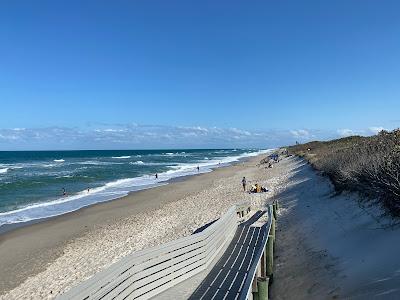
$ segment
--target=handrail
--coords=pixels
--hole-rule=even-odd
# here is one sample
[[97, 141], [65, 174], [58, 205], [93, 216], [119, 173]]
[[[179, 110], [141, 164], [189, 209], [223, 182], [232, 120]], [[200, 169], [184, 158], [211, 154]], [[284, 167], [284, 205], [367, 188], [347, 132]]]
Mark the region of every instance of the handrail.
[[246, 221], [249, 216], [249, 212], [251, 211], [251, 205], [249, 201], [244, 201], [244, 202], [237, 204], [236, 205], [236, 211], [239, 222], [243, 222]]
[[267, 224], [262, 227], [265, 227], [265, 232], [261, 245], [262, 246], [258, 248], [257, 253], [255, 256], [257, 259], [253, 261], [247, 275], [247, 277], [243, 285], [242, 290], [238, 299], [241, 300], [246, 300], [250, 298], [250, 295], [252, 291], [252, 287], [256, 272], [264, 251], [269, 238], [271, 229], [273, 214], [273, 210], [272, 205], [268, 205], [268, 220]]
[[60, 296], [59, 299], [101, 299], [112, 295], [118, 298], [124, 295], [132, 298], [147, 299], [164, 291], [170, 287], [206, 269], [214, 259], [231, 241], [237, 228], [236, 207], [233, 206], [219, 219], [201, 232], [155, 247], [133, 253], [70, 290]]

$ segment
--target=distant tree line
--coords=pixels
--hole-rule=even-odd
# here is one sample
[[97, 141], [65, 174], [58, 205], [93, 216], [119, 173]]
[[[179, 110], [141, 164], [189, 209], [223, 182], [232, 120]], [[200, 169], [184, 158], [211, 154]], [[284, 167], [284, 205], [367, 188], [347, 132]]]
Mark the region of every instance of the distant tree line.
[[337, 191], [355, 191], [363, 194], [366, 198], [378, 200], [387, 210], [392, 216], [400, 216], [400, 128], [391, 132], [382, 131], [377, 135], [369, 137], [353, 136], [325, 142], [311, 142], [304, 144], [295, 145], [288, 148], [290, 153], [303, 157], [309, 161], [315, 169], [319, 170], [330, 178], [334, 185]]

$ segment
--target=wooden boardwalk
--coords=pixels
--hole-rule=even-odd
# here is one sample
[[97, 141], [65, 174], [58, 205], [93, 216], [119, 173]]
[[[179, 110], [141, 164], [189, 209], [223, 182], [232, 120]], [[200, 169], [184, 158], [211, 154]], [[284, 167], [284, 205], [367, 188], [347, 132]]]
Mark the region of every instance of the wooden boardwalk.
[[224, 254], [202, 283], [192, 295], [189, 299], [193, 300], [204, 299], [239, 299], [243, 290], [244, 284], [249, 274], [251, 263], [256, 260], [265, 246], [263, 242], [267, 233], [266, 229], [267, 223], [260, 227], [252, 226], [258, 219], [266, 213], [265, 211], [258, 211], [247, 221], [239, 226], [232, 241]]
[[[60, 295], [59, 299], [148, 299], [164, 294], [180, 284], [188, 282], [195, 276], [205, 272], [204, 279], [189, 299], [252, 299], [252, 293], [259, 274], [265, 276], [265, 251], [269, 234], [274, 225], [271, 205], [267, 211], [257, 211], [249, 220], [245, 221], [250, 211], [250, 206], [242, 204], [230, 208], [221, 218], [208, 224], [192, 235], [152, 248], [133, 253], [64, 294]], [[177, 299], [176, 294], [169, 299]]]

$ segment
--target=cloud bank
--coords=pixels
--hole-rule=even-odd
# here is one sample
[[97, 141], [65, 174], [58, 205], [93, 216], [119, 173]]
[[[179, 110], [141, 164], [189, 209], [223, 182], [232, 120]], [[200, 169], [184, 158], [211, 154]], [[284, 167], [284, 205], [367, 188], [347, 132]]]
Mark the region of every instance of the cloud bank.
[[366, 136], [371, 135], [375, 135], [384, 130], [386, 131], [390, 131], [390, 129], [385, 128], [381, 126], [372, 126], [366, 129], [352, 130], [354, 129], [339, 129], [338, 128], [337, 133], [340, 137], [344, 137], [357, 135]]
[[281, 129], [259, 130], [246, 130], [235, 128], [204, 127], [198, 126], [189, 127], [179, 126], [146, 125], [130, 124], [92, 124], [84, 128], [57, 127], [35, 128], [22, 128], [0, 129], [0, 150], [44, 150], [103, 149], [139, 149], [184, 148], [268, 148], [275, 147], [313, 140], [322, 140], [357, 134], [374, 134], [382, 129], [378, 126], [369, 128], [363, 131], [356, 131], [348, 129], [341, 129], [334, 131], [326, 131], [302, 129], [285, 130]]

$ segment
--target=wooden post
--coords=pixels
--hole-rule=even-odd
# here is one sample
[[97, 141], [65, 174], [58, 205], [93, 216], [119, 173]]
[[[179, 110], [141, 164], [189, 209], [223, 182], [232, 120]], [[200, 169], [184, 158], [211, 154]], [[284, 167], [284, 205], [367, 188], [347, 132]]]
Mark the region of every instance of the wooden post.
[[266, 275], [269, 276], [272, 283], [273, 269], [273, 260], [274, 250], [273, 252], [274, 244], [274, 238], [271, 234], [270, 236], [269, 234], [266, 249], [267, 256], [267, 260]]
[[272, 205], [273, 209], [273, 215], [276, 220], [277, 218], [277, 205], [275, 201]]
[[257, 295], [259, 300], [268, 300], [268, 294], [269, 278], [267, 277], [260, 277], [258, 278], [257, 279], [258, 292]]
[[264, 251], [261, 258], [260, 262], [261, 266], [261, 277], [266, 277], [266, 254], [265, 249]]
[[259, 300], [260, 299], [259, 296], [258, 290], [257, 292], [253, 292], [252, 294], [253, 298], [251, 299], [255, 300]]
[[270, 235], [273, 236], [273, 240], [275, 241], [276, 231], [276, 220], [273, 218], [272, 217], [271, 224]]

